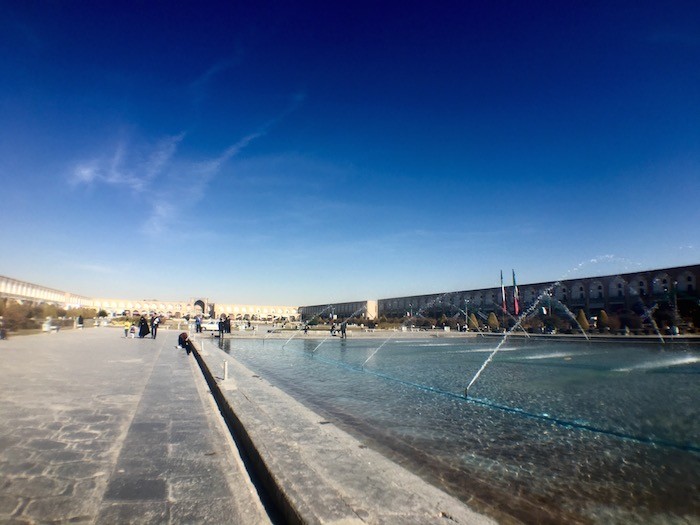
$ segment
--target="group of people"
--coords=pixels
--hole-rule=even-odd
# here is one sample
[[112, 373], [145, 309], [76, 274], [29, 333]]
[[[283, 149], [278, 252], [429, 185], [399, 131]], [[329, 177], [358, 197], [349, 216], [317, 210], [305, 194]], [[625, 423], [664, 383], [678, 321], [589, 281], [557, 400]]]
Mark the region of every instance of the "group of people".
[[[218, 321], [218, 330], [220, 335], [227, 334], [231, 334], [231, 320], [229, 316], [222, 314]], [[202, 324], [203, 321], [201, 316], [195, 316], [195, 332], [200, 333], [203, 331]]]
[[222, 315], [219, 320], [219, 333], [221, 337], [224, 334], [231, 334], [231, 321], [229, 316]]
[[[341, 338], [343, 339], [347, 338], [347, 322], [342, 322], [340, 325], [340, 329], [338, 330], [335, 323], [332, 323], [331, 326], [330, 330], [331, 336], [335, 336], [337, 331], [341, 332], [340, 333]], [[306, 329], [305, 331], [305, 335], [307, 333]]]
[[138, 338], [144, 338], [151, 333], [151, 339], [156, 339], [158, 328], [161, 322], [160, 316], [156, 315], [152, 315], [150, 321], [144, 316], [140, 316], [138, 321], [134, 323], [127, 322], [124, 326], [124, 334], [127, 339], [131, 333], [133, 339], [135, 337], [138, 330]]
[[[124, 325], [124, 334], [127, 339], [130, 334], [134, 339], [138, 333], [138, 338], [145, 338], [150, 332], [152, 340], [156, 338], [158, 329], [161, 322], [160, 316], [156, 315], [151, 315], [150, 320], [141, 315], [136, 323], [128, 322]], [[185, 349], [188, 355], [194, 350], [194, 346], [186, 332], [181, 332], [178, 337], [178, 348]]]

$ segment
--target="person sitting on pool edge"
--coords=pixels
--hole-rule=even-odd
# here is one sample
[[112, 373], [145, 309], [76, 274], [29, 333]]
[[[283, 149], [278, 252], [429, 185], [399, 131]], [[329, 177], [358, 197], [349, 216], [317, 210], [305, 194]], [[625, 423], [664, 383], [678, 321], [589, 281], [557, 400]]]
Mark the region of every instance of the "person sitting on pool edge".
[[183, 331], [178, 337], [178, 348], [185, 348], [188, 356], [194, 349], [194, 344], [190, 341], [187, 333]]

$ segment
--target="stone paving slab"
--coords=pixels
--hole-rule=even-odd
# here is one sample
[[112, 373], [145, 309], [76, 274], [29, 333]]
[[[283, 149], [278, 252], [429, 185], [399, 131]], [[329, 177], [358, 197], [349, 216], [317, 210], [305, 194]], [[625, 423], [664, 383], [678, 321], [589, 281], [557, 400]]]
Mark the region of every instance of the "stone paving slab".
[[[282, 498], [290, 505], [293, 520], [304, 523], [363, 524], [494, 524], [493, 520], [470, 509], [460, 501], [426, 482], [373, 450], [321, 417], [257, 375], [205, 338], [199, 338], [200, 355], [217, 383], [220, 393], [231, 409], [252, 444], [258, 457], [258, 467], [267, 471]], [[227, 363], [228, 379], [223, 379], [223, 363]]]
[[270, 523], [225, 431], [195, 362], [182, 351], [175, 348], [176, 334], [160, 331], [157, 339], [125, 339], [121, 330], [100, 328], [18, 337], [0, 343], [0, 523]]

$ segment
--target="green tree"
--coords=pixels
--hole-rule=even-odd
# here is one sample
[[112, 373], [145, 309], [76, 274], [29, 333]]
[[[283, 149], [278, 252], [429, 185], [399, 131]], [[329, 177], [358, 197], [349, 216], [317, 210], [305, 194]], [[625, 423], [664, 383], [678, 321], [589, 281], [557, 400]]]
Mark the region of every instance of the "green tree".
[[585, 313], [583, 309], [580, 309], [576, 317], [577, 321], [583, 330], [585, 331], [589, 330], [590, 326], [589, 322]]
[[488, 317], [487, 323], [491, 331], [498, 331], [498, 330], [500, 326], [498, 319], [495, 313], [491, 312]]

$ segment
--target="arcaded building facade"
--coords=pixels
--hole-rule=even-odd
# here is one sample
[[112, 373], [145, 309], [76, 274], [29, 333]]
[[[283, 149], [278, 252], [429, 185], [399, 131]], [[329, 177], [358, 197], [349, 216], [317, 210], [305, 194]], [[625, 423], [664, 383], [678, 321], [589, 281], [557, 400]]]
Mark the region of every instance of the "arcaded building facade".
[[144, 315], [156, 314], [178, 318], [197, 315], [216, 317], [227, 315], [235, 320], [298, 320], [299, 315], [297, 306], [274, 305], [214, 303], [207, 298], [191, 298], [185, 301], [137, 300], [132, 299], [90, 298], [7, 277], [0, 276], [0, 299], [6, 298], [22, 302], [29, 302], [37, 304], [53, 304], [67, 309], [76, 308], [93, 308], [98, 311], [103, 310], [111, 316], [122, 315]]
[[[564, 280], [554, 283], [549, 282], [518, 285], [521, 309], [525, 310], [538, 305], [547, 306], [553, 303], [560, 303], [574, 312], [581, 308], [589, 314], [603, 309], [609, 312], [631, 309], [638, 306], [650, 308], [656, 304], [681, 299], [699, 299], [697, 284], [700, 274], [700, 265], [687, 266], [622, 274]], [[491, 288], [382, 299], [378, 301], [379, 316], [399, 317], [428, 311], [444, 313], [450, 315], [462, 310], [476, 310], [501, 312], [502, 292], [500, 286]], [[514, 312], [513, 286], [507, 286], [505, 290], [508, 310]]]
[[[500, 287], [419, 295], [308, 306], [267, 305], [216, 303], [206, 298], [191, 298], [186, 301], [169, 301], [90, 298], [6, 277], [0, 276], [0, 299], [4, 298], [41, 304], [54, 304], [66, 308], [88, 307], [106, 311], [110, 315], [155, 313], [176, 318], [195, 315], [218, 317], [225, 314], [234, 320], [309, 320], [315, 317], [345, 319], [356, 316], [374, 319], [381, 317], [404, 317], [410, 315], [449, 315], [477, 311], [501, 311], [502, 295]], [[591, 315], [603, 309], [610, 313], [639, 308], [649, 309], [658, 305], [699, 300], [698, 283], [700, 276], [700, 265], [686, 266], [603, 276], [585, 277], [560, 281], [524, 284], [519, 285], [519, 304], [522, 311], [539, 306], [545, 307], [560, 304], [574, 312], [580, 309]], [[513, 287], [505, 287], [508, 310], [514, 314]]]
[[[697, 285], [700, 274], [700, 265], [678, 267], [604, 276], [588, 277], [552, 282], [534, 283], [518, 285], [520, 311], [539, 306], [547, 307], [560, 304], [575, 312], [581, 309], [591, 315], [603, 309], [611, 313], [640, 307], [648, 309], [655, 305], [680, 300], [700, 300]], [[370, 302], [375, 313], [371, 319], [381, 316], [389, 318], [423, 315], [428, 316], [444, 314], [450, 316], [461, 313], [479, 311], [486, 312], [502, 312], [502, 289], [498, 286], [483, 289], [456, 291], [380, 299], [376, 301], [362, 301], [298, 307], [303, 320], [309, 320], [317, 316], [328, 319], [332, 312], [339, 318], [346, 318], [364, 305], [370, 311]], [[505, 287], [508, 311], [514, 313], [513, 286]]]

